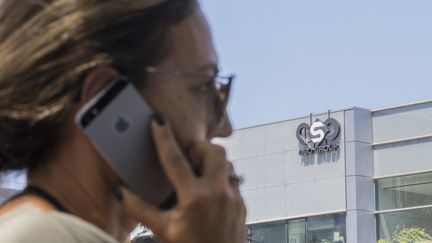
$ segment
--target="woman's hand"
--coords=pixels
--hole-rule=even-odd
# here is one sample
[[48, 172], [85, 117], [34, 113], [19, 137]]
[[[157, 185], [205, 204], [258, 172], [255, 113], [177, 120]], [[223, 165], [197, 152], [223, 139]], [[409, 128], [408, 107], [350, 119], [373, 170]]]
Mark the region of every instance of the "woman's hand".
[[225, 150], [220, 146], [205, 142], [197, 143], [191, 150], [190, 157], [202, 164], [202, 176], [196, 177], [188, 161], [180, 149], [174, 138], [172, 131], [169, 125], [162, 121], [160, 125], [153, 120], [151, 127], [161, 163], [177, 194], [178, 202], [175, 208], [168, 211], [163, 211], [125, 190], [123, 204], [129, 216], [143, 224], [154, 232], [163, 243], [246, 243], [246, 228], [245, 223], [246, 211], [244, 203], [239, 190], [239, 182], [227, 179], [234, 171], [231, 163], [227, 161]]

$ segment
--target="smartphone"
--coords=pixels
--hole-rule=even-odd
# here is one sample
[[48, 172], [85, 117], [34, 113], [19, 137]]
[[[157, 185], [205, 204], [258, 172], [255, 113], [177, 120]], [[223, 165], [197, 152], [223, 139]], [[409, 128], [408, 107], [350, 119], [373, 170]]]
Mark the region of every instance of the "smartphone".
[[153, 112], [140, 93], [128, 79], [126, 76], [118, 76], [106, 87], [95, 95], [77, 114], [75, 118], [75, 123], [88, 138], [117, 174], [127, 188], [138, 195], [143, 199], [157, 206], [161, 206], [173, 195], [174, 191], [159, 162], [155, 147], [152, 138], [149, 124], [153, 116]]

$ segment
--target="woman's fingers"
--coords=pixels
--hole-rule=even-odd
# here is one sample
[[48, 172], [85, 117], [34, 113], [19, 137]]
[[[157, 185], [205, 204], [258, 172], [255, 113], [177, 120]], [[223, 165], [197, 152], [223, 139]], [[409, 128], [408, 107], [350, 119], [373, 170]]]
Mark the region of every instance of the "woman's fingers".
[[[175, 188], [180, 203], [174, 208], [168, 211], [160, 210], [155, 206], [143, 200], [129, 191], [123, 188], [123, 205], [128, 215], [148, 227], [166, 242], [210, 243], [231, 242], [240, 243], [245, 241], [245, 206], [238, 189], [238, 181], [231, 163], [227, 161], [226, 153], [223, 147], [206, 142], [198, 142], [192, 146], [189, 156], [196, 164], [202, 166], [202, 174], [199, 178], [194, 173], [191, 165], [184, 155], [176, 141], [169, 124], [157, 118], [151, 124], [151, 129], [162, 167]], [[221, 226], [215, 228], [215, 224]]]
[[141, 223], [147, 227], [151, 228], [155, 233], [159, 232], [163, 232], [164, 227], [166, 227], [166, 223], [169, 216], [169, 212], [160, 210], [151, 204], [144, 201], [141, 198], [124, 188], [121, 189], [123, 196], [122, 203], [125, 209], [127, 214], [134, 219]]
[[227, 172], [227, 164], [226, 153], [224, 148], [218, 145], [211, 144], [210, 142], [199, 142], [194, 145], [190, 150], [191, 156], [195, 160], [201, 161], [203, 175], [202, 179], [210, 183], [209, 184], [217, 186], [226, 186], [228, 177]]
[[240, 190], [239, 188], [241, 184], [243, 181], [243, 177], [237, 174], [235, 171], [233, 164], [230, 162], [228, 162], [227, 169], [228, 178], [229, 184], [233, 187], [234, 191], [240, 194]]
[[192, 168], [188, 161], [179, 147], [176, 141], [169, 124], [164, 121], [160, 122], [152, 121], [151, 125], [153, 137], [155, 142], [160, 161], [164, 170], [174, 187], [176, 191], [180, 198], [182, 198], [182, 194], [186, 194], [189, 192], [193, 191], [196, 186], [196, 177], [193, 172]]

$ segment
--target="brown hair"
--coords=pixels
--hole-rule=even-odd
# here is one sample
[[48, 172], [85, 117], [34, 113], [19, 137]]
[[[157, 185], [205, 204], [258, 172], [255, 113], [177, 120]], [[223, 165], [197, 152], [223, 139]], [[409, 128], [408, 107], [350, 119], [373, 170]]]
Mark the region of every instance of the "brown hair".
[[33, 168], [54, 144], [56, 138], [55, 131], [72, 104], [78, 100], [82, 81], [91, 69], [100, 65], [111, 65], [133, 80], [144, 80], [146, 75], [141, 71], [144, 66], [155, 65], [168, 55], [170, 46], [167, 31], [171, 25], [178, 23], [193, 11], [195, 0], [26, 0], [22, 1], [10, 0], [3, 0], [0, 16], [0, 171], [14, 169]]

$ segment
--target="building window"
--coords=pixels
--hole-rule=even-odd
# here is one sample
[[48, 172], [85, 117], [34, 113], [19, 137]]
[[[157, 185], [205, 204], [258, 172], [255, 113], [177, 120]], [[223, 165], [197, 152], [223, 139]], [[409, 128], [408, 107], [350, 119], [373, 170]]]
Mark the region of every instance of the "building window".
[[432, 173], [425, 173], [421, 174], [388, 178], [377, 180], [377, 218], [378, 224], [377, 237], [379, 243], [402, 242], [432, 242]]
[[345, 233], [345, 215], [337, 214], [338, 215], [321, 216], [309, 218], [307, 221], [307, 243], [344, 243], [346, 238]]
[[345, 235], [345, 214], [334, 214], [336, 215], [331, 215], [312, 217], [304, 219], [289, 220], [249, 226], [249, 243], [345, 243], [346, 236]]
[[306, 227], [305, 219], [300, 219], [298, 220], [292, 220], [288, 221], [288, 243], [306, 243]]
[[382, 213], [378, 215], [378, 235], [379, 243], [402, 242], [432, 242], [432, 208], [423, 208], [425, 209], [420, 209], [401, 211]]
[[252, 243], [267, 243], [282, 242], [282, 243], [286, 242], [286, 223], [284, 222], [279, 222], [275, 223], [270, 223], [258, 225], [251, 226], [250, 229], [250, 233], [249, 242]]
[[427, 205], [432, 205], [432, 173], [421, 174], [404, 176], [381, 179], [377, 180], [377, 210], [384, 210], [404, 208]]

